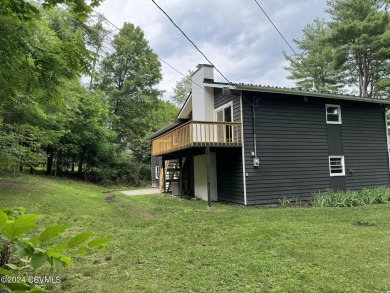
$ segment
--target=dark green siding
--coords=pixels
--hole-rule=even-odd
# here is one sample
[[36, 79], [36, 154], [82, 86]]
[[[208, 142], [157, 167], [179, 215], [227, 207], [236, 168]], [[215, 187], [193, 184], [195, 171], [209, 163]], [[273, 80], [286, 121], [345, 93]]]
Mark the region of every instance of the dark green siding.
[[[344, 155], [343, 151], [343, 147], [342, 130], [341, 124], [327, 124], [328, 147], [329, 156], [342, 156]], [[336, 191], [346, 191], [346, 181], [345, 176], [330, 176], [330, 188]], [[343, 109], [341, 105], [341, 109]]]
[[240, 96], [229, 94], [231, 93], [225, 94], [223, 94], [221, 89], [217, 89], [215, 90], [214, 109], [216, 109], [232, 101], [233, 101], [233, 122], [241, 122], [240, 100]]
[[[357, 102], [341, 101], [331, 101], [327, 99], [287, 96], [276, 94], [257, 94], [245, 92], [243, 101], [245, 153], [247, 192], [248, 204], [277, 204], [282, 197], [298, 197], [304, 200], [311, 199], [313, 192], [324, 191], [332, 187], [328, 159], [329, 154], [337, 152], [345, 156], [346, 173], [345, 177], [333, 177], [336, 181], [341, 178], [345, 185], [346, 189], [360, 189], [364, 187], [385, 186], [390, 186], [389, 166], [387, 150], [386, 132], [384, 116], [384, 109], [383, 105]], [[336, 133], [326, 123], [325, 104], [341, 104], [342, 125]], [[260, 167], [253, 167], [251, 153], [254, 149], [253, 144], [252, 109], [250, 102], [257, 98], [259, 105], [255, 108], [256, 117], [257, 152], [260, 159]], [[342, 185], [342, 182], [333, 182], [337, 185]], [[334, 142], [341, 139], [338, 143]]]
[[[243, 175], [242, 152], [242, 148], [219, 148], [214, 150], [216, 152], [217, 164], [217, 170], [218, 200], [242, 204], [244, 204], [244, 190]], [[240, 96], [229, 94], [231, 93], [223, 94], [221, 88], [215, 91], [214, 107], [215, 109], [229, 102], [233, 101], [233, 122], [241, 122]]]
[[378, 104], [358, 103], [349, 103], [344, 105], [342, 111], [342, 119], [343, 145], [346, 168], [346, 188], [356, 190], [366, 187], [383, 186], [390, 186], [389, 166], [387, 148], [384, 107]]
[[[330, 180], [328, 162], [327, 130], [325, 119], [325, 104], [315, 99], [310, 99], [306, 102], [302, 97], [265, 94], [257, 95], [245, 93], [246, 99], [243, 99], [245, 154], [246, 169], [247, 195], [248, 204], [278, 204], [280, 199], [284, 197], [298, 197], [302, 199], [309, 199], [314, 191], [322, 191], [330, 187]], [[260, 167], [254, 167], [251, 152], [254, 151], [253, 142], [252, 107], [249, 102], [259, 98], [258, 105], [255, 109], [256, 116], [257, 153], [260, 160]]]
[[217, 165], [217, 177], [218, 199], [220, 201], [234, 202], [235, 203], [244, 204], [244, 188], [243, 181], [242, 158], [242, 150], [239, 148], [221, 148], [216, 151]]

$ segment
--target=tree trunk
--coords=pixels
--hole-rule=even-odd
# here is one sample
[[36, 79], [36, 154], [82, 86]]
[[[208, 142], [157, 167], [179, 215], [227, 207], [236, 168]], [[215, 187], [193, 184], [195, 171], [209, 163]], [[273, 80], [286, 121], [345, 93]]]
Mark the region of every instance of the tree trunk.
[[48, 156], [47, 159], [47, 161], [46, 174], [50, 175], [52, 172], [53, 164], [54, 154], [53, 149], [49, 148], [48, 148], [46, 152]]
[[74, 173], [75, 169], [75, 158], [73, 157], [72, 159], [71, 172]]
[[85, 148], [83, 148], [81, 153], [80, 155], [78, 167], [78, 174], [80, 174], [80, 176], [83, 172], [83, 165], [86, 152]]
[[64, 152], [60, 151], [57, 156], [56, 173], [57, 174], [61, 174], [63, 169], [63, 153]]
[[81, 158], [78, 165], [78, 174], [82, 174], [83, 170], [83, 159]]

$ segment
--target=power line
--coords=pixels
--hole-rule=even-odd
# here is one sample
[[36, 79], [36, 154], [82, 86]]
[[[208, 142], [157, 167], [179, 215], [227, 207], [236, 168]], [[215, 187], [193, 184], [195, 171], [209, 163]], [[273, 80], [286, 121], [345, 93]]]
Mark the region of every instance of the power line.
[[107, 22], [111, 24], [112, 26], [116, 28], [116, 30], [120, 30], [121, 29], [109, 20], [102, 14], [94, 10], [93, 10], [94, 12]]
[[192, 78], [190, 78], [179, 71], [168, 63], [162, 59], [158, 56], [156, 55], [158, 59], [164, 63], [172, 69], [174, 70], [185, 78], [193, 83], [199, 87], [204, 90], [206, 90], [205, 88], [192, 80]]
[[298, 55], [287, 40], [286, 39], [277, 27], [273, 22], [271, 19], [262, 7], [257, 0], [254, 0], [258, 6], [262, 11], [266, 17], [267, 17], [271, 24], [272, 24], [279, 34], [290, 48], [296, 56], [297, 55]]
[[166, 16], [170, 21], [184, 36], [196, 49], [216, 70], [228, 83], [231, 83], [221, 72], [207, 57], [195, 44], [183, 31], [171, 18], [154, 0], [151, 0]]
[[[205, 88], [192, 80], [192, 78], [190, 78], [185, 75], [171, 65], [167, 62], [165, 61], [156, 54], [156, 57], [162, 62], [181, 75], [188, 80], [189, 80], [196, 85], [202, 89], [205, 90]], [[109, 20], [102, 14], [94, 10], [93, 11], [97, 14], [103, 19], [114, 27], [117, 29], [115, 30], [119, 30], [121, 29]], [[104, 48], [104, 47], [102, 48], [107, 49], [109, 48]]]

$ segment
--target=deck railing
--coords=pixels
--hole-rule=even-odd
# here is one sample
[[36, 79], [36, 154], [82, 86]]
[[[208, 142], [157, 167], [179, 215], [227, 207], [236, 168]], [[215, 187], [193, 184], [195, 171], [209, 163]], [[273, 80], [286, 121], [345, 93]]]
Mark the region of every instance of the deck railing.
[[152, 155], [155, 156], [169, 153], [186, 148], [207, 146], [214, 147], [240, 147], [242, 142], [241, 133], [241, 123], [231, 122], [220, 122], [198, 121], [190, 121], [152, 140]]

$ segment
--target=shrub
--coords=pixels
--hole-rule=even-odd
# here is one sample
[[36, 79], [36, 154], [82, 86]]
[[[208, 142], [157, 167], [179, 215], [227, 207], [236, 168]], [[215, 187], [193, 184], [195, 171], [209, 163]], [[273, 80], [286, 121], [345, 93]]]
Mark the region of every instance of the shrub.
[[150, 166], [144, 163], [138, 162], [134, 160], [131, 156], [122, 154], [117, 158], [113, 161], [108, 164], [102, 164], [99, 166], [89, 167], [85, 170], [84, 174], [84, 178], [89, 181], [100, 183], [104, 185], [117, 184], [128, 184], [136, 186], [141, 184], [143, 182], [150, 179]]
[[319, 193], [315, 194], [312, 204], [323, 207], [347, 207], [360, 206], [368, 204], [376, 204], [385, 203], [390, 201], [390, 189], [386, 188], [366, 188], [359, 191], [353, 191], [349, 190], [345, 192], [338, 191], [334, 191], [330, 190], [323, 193]]

